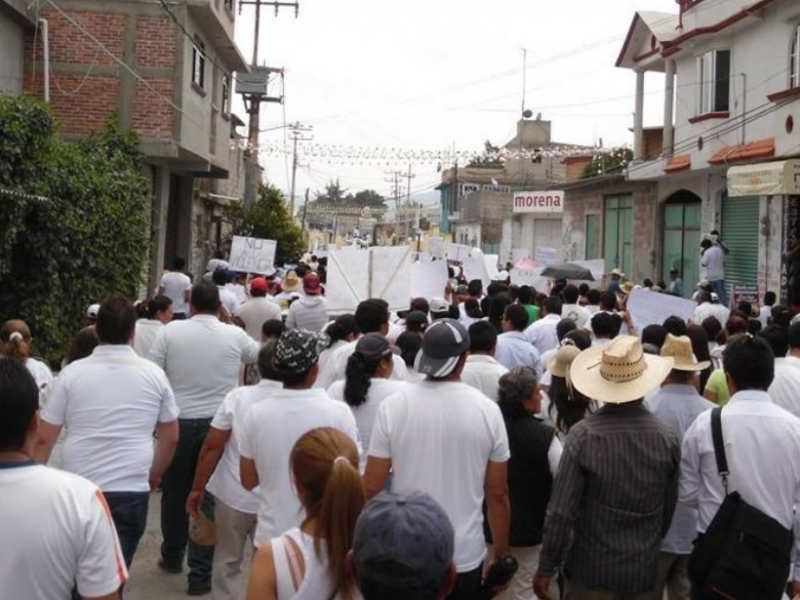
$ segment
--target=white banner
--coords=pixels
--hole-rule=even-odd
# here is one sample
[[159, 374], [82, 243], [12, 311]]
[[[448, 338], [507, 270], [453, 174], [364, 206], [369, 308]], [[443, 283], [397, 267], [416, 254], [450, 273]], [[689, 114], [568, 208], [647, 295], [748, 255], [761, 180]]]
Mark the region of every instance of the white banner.
[[535, 250], [535, 259], [539, 264], [544, 266], [548, 266], [557, 262], [556, 259], [557, 250], [555, 248], [547, 247], [539, 247], [537, 246]]
[[326, 295], [329, 314], [334, 315], [353, 312], [360, 301], [372, 298], [380, 298], [388, 302], [390, 310], [404, 310], [408, 308], [411, 295], [411, 248], [400, 246], [398, 247], [373, 247], [366, 249], [348, 247], [338, 250], [330, 250], [328, 261]]
[[513, 200], [513, 213], [561, 213], [564, 209], [564, 191], [523, 191], [514, 193]]
[[269, 274], [274, 271], [274, 261], [276, 250], [276, 241], [251, 237], [233, 236], [229, 262], [230, 270], [248, 273]]
[[653, 324], [661, 325], [669, 316], [677, 316], [687, 321], [692, 318], [697, 304], [693, 301], [670, 295], [642, 289], [637, 289], [632, 291], [627, 303], [627, 308], [640, 335], [644, 327]]
[[422, 297], [429, 300], [432, 298], [444, 298], [448, 275], [447, 265], [445, 261], [439, 260], [430, 262], [416, 262], [412, 266], [410, 298]]
[[430, 238], [428, 241], [428, 249], [430, 254], [433, 258], [442, 259], [445, 257], [445, 244], [443, 238]]
[[591, 271], [594, 281], [590, 281], [586, 282], [591, 288], [600, 289], [605, 269], [605, 261], [602, 259], [595, 259], [591, 260], [579, 260], [569, 261], [573, 264], [585, 267]]
[[524, 269], [515, 268], [511, 272], [511, 283], [520, 286], [526, 285], [532, 287], [538, 292], [548, 293], [549, 282], [548, 278], [541, 276], [542, 268]]
[[469, 257], [472, 247], [466, 245], [458, 244], [449, 244], [447, 251], [447, 259], [453, 261], [462, 262]]

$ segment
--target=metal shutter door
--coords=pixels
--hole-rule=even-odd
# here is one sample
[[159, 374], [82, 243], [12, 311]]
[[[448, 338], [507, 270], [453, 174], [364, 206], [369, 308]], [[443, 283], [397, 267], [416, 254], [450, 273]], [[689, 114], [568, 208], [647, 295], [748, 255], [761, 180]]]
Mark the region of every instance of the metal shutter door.
[[759, 219], [760, 197], [747, 197], [725, 198], [723, 202], [722, 211], [721, 238], [730, 250], [725, 259], [725, 280], [729, 299], [732, 296], [731, 291], [733, 284], [756, 284], [758, 272], [759, 238]]

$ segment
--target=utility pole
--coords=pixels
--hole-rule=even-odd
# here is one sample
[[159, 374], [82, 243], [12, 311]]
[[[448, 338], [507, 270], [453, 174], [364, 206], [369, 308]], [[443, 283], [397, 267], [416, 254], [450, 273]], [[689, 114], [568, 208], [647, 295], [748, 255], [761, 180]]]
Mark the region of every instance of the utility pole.
[[407, 192], [406, 205], [404, 213], [404, 222], [405, 236], [407, 243], [409, 238], [409, 223], [408, 212], [410, 208], [411, 198], [411, 180], [417, 176], [412, 174], [411, 167], [409, 163], [408, 170], [406, 177], [407, 179]]
[[383, 172], [389, 177], [384, 177], [384, 181], [391, 184], [390, 192], [395, 204], [395, 222], [398, 223], [400, 216], [400, 203], [401, 187], [399, 181], [400, 176], [404, 174], [400, 171], [387, 171]]
[[303, 125], [298, 122], [289, 126], [291, 136], [293, 144], [293, 153], [292, 172], [290, 192], [290, 214], [294, 219], [296, 179], [296, 173], [298, 164], [297, 155], [297, 145], [299, 141], [311, 141], [312, 137], [303, 137], [303, 134], [312, 131], [313, 127]]

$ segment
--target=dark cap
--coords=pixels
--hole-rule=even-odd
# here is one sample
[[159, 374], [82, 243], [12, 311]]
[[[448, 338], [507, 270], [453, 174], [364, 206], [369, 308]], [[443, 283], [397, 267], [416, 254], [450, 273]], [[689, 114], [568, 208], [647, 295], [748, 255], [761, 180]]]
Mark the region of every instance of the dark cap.
[[419, 491], [410, 491], [403, 493], [382, 492], [367, 504], [356, 522], [353, 547], [353, 559], [359, 579], [394, 587], [400, 590], [424, 588], [440, 581], [452, 563], [454, 548], [454, 530], [446, 514], [439, 504], [429, 495]]
[[415, 369], [418, 373], [429, 375], [434, 378], [440, 378], [445, 377], [451, 373], [458, 363], [459, 357], [468, 351], [470, 345], [468, 332], [458, 321], [448, 318], [438, 320], [426, 329], [421, 350], [418, 354], [415, 361]]
[[373, 332], [366, 334], [359, 338], [356, 344], [355, 352], [361, 355], [368, 360], [378, 360], [392, 355], [392, 349], [390, 344], [384, 336], [378, 333]]
[[319, 334], [301, 330], [291, 330], [283, 333], [278, 340], [275, 348], [273, 361], [275, 367], [278, 371], [294, 373], [302, 373], [309, 370], [318, 360], [320, 352], [327, 346], [328, 338], [325, 334]]
[[427, 315], [421, 311], [411, 311], [406, 317], [406, 330], [409, 331], [422, 332], [427, 328], [429, 323]]

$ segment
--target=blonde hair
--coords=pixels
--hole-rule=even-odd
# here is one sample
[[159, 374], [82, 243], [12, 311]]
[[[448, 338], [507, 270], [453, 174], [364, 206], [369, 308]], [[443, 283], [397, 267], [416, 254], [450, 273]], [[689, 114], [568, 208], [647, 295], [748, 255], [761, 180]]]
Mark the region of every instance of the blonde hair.
[[24, 321], [17, 319], [13, 319], [5, 322], [0, 329], [0, 353], [7, 358], [11, 359], [21, 364], [25, 364], [30, 355], [30, 349], [32, 338], [30, 330]]
[[365, 492], [358, 464], [358, 451], [356, 445], [350, 437], [335, 428], [318, 428], [308, 432], [299, 439], [293, 448], [290, 459], [291, 468], [298, 486], [299, 495], [307, 514], [303, 525], [315, 520], [314, 548], [317, 557], [321, 559], [321, 541], [325, 541], [327, 545], [327, 571], [334, 588], [346, 600], [356, 598], [356, 582], [345, 566], [347, 554], [353, 543], [355, 523], [366, 501]]

